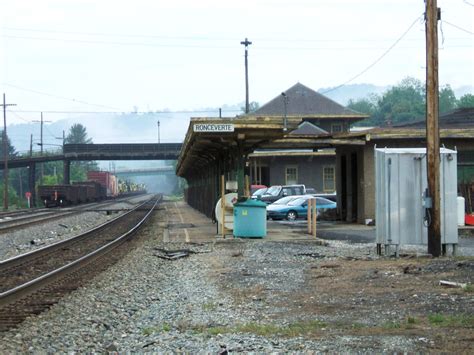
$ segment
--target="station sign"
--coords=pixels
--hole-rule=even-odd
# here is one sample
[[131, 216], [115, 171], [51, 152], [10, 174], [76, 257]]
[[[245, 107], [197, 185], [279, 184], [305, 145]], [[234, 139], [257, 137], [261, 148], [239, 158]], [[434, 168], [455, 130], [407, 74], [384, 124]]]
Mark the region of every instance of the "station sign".
[[234, 124], [197, 124], [197, 123], [193, 125], [193, 131], [196, 132], [234, 132]]

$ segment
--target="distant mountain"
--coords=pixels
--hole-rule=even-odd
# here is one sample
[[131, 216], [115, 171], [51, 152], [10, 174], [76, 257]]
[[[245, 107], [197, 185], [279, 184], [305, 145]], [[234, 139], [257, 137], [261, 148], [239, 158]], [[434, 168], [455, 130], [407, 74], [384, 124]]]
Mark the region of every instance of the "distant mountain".
[[[391, 86], [378, 86], [371, 84], [351, 84], [339, 88], [333, 87], [321, 88], [317, 91], [322, 94], [343, 105], [347, 105], [350, 99], [356, 100], [367, 97], [372, 94], [383, 94], [386, 90], [390, 90]], [[466, 85], [456, 88], [452, 88], [455, 94], [458, 99], [462, 96], [469, 93], [474, 93], [474, 86], [470, 85]]]
[[[218, 117], [220, 110], [208, 108], [199, 111], [185, 112], [152, 112], [146, 113], [104, 114], [96, 113], [64, 119], [44, 124], [43, 134], [44, 150], [58, 149], [62, 142], [62, 133], [64, 129], [66, 137], [70, 127], [76, 123], [80, 123], [86, 127], [88, 135], [95, 143], [154, 143], [158, 141], [158, 121], [160, 121], [160, 142], [182, 142], [186, 134], [191, 117]], [[16, 150], [20, 152], [28, 152], [30, 147], [30, 135], [33, 134], [33, 151], [40, 151], [40, 125], [36, 123], [26, 123], [8, 125], [8, 134]], [[227, 105], [222, 111], [222, 115], [234, 117], [238, 112], [236, 108]]]
[[390, 86], [378, 86], [371, 84], [351, 84], [339, 88], [335, 87], [319, 88], [318, 92], [343, 105], [347, 105], [350, 99], [354, 99], [355, 100], [367, 97], [371, 94], [381, 94], [390, 88]]

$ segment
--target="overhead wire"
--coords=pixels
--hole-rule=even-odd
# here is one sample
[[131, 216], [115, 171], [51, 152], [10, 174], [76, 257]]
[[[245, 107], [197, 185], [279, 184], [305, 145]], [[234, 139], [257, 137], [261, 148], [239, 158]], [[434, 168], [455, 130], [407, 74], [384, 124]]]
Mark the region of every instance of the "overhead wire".
[[442, 20], [441, 22], [453, 27], [459, 30], [469, 34], [472, 35], [474, 35], [474, 32], [471, 31], [461, 27], [455, 24], [449, 22], [445, 20]]
[[324, 94], [340, 89], [361, 76], [373, 67], [383, 59], [408, 33], [415, 25], [418, 22], [423, 18], [423, 14], [417, 17], [395, 42], [374, 61], [368, 66], [360, 72], [341, 84], [335, 87], [325, 91], [321, 93]]
[[32, 89], [30, 89], [22, 87], [8, 83], [3, 82], [2, 85], [8, 86], [20, 90], [46, 96], [69, 101], [82, 104], [91, 106], [100, 107], [116, 110], [122, 110], [119, 108], [104, 105], [91, 103], [81, 100], [74, 99], [61, 96], [44, 92]]
[[[7, 112], [33, 113], [40, 113], [40, 112], [52, 114], [124, 114], [129, 115], [138, 114], [142, 115], [149, 114], [165, 115], [170, 114], [193, 114], [215, 112], [218, 114], [218, 108], [213, 110], [209, 109], [209, 110], [204, 109], [196, 110], [187, 110], [165, 111], [157, 111], [153, 112], [147, 111], [134, 111], [130, 112], [124, 111], [85, 111], [63, 110], [15, 110], [7, 109]], [[242, 110], [236, 109], [231, 109], [227, 110], [222, 108], [221, 113], [229, 113], [242, 112]]]

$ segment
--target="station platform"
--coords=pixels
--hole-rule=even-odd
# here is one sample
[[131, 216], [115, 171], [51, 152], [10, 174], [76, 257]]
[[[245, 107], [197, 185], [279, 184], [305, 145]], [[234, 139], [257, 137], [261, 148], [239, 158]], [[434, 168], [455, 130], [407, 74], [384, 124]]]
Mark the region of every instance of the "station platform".
[[[164, 231], [162, 237], [164, 242], [204, 243], [218, 241], [231, 241], [235, 239], [231, 234], [227, 235], [224, 239], [217, 231], [217, 225], [208, 217], [191, 207], [185, 201], [164, 201], [162, 207], [165, 213], [165, 218], [162, 224]], [[315, 240], [316, 239], [307, 233], [306, 221], [302, 220], [295, 223], [282, 222], [278, 223], [271, 221], [267, 224], [267, 236], [264, 238], [244, 238], [250, 240], [273, 241]]]

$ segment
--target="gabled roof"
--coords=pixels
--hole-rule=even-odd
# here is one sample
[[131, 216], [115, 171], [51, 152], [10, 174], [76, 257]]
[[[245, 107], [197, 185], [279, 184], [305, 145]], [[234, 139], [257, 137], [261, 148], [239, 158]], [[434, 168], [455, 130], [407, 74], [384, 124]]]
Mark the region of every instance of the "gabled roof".
[[[310, 117], [345, 117], [364, 118], [368, 116], [347, 108], [319, 93], [311, 89], [300, 83], [299, 82], [284, 92], [287, 97], [287, 116]], [[283, 116], [285, 112], [284, 96], [280, 94], [272, 100], [267, 103], [251, 114], [254, 116]]]
[[328, 132], [321, 128], [308, 121], [304, 121], [298, 126], [299, 127], [291, 132], [290, 131], [290, 135], [318, 135], [329, 134]]

